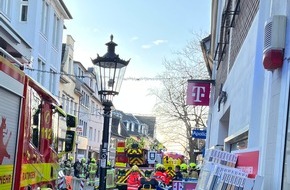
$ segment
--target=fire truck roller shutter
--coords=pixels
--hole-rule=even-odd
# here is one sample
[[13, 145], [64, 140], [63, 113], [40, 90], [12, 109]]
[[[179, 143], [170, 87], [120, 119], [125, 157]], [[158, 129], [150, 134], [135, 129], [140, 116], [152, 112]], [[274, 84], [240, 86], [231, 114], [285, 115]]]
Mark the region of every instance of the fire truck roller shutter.
[[[0, 88], [0, 92], [1, 96], [0, 101], [0, 128], [4, 130], [6, 134], [2, 133], [0, 138], [1, 144], [2, 142], [1, 151], [2, 155], [0, 159], [0, 176], [9, 175], [13, 176], [13, 165], [15, 161], [17, 139], [19, 119], [21, 97], [1, 87]], [[0, 184], [0, 189], [12, 189], [12, 180], [11, 183], [5, 184]]]

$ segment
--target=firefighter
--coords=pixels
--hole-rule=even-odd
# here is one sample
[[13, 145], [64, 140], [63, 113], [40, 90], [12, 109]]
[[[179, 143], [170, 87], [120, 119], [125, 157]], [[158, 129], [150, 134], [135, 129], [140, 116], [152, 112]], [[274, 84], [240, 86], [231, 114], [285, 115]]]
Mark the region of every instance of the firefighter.
[[170, 178], [166, 172], [166, 170], [163, 164], [157, 164], [156, 167], [156, 171], [153, 175], [153, 179], [157, 180], [157, 181], [166, 185], [169, 185], [170, 181]]
[[182, 163], [180, 166], [181, 172], [184, 180], [185, 179], [189, 177], [188, 175], [187, 168], [187, 164], [186, 163]]
[[88, 170], [87, 166], [88, 168], [86, 161], [86, 159], [84, 158], [81, 159], [81, 164], [80, 177], [82, 178], [86, 178], [87, 176], [87, 168]]
[[188, 175], [190, 178], [197, 179], [198, 177], [198, 172], [196, 170], [196, 165], [197, 167], [196, 163], [193, 162], [189, 164], [188, 171]]
[[127, 190], [138, 190], [139, 186], [140, 188], [141, 182], [141, 175], [140, 175], [138, 166], [134, 165], [131, 169], [131, 171], [127, 179]]
[[89, 185], [90, 187], [90, 185], [94, 186], [95, 184], [95, 180], [97, 168], [96, 160], [93, 158], [92, 158], [88, 166], [89, 180], [88, 186]]

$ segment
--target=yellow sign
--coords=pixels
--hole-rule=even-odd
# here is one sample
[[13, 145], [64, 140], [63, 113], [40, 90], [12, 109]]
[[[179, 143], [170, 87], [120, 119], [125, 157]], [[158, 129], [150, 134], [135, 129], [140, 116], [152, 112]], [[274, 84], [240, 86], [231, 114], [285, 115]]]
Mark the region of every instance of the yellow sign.
[[10, 189], [12, 188], [13, 172], [13, 165], [0, 165], [0, 189]]
[[[57, 169], [58, 165], [53, 163], [37, 163], [33, 164], [26, 164], [22, 165], [21, 183], [21, 187], [24, 187], [29, 185], [30, 184], [34, 184], [42, 182], [46, 182], [54, 180], [56, 180], [58, 175], [57, 173]], [[51, 178], [51, 174], [53, 174], [52, 176]]]

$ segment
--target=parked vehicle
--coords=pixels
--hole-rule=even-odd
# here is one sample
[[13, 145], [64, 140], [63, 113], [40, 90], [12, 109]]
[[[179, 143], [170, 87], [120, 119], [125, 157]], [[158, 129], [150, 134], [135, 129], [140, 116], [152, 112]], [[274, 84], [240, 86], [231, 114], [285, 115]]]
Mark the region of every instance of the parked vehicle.
[[[23, 65], [6, 52], [1, 49], [0, 60], [0, 150], [0, 189], [24, 190], [42, 188], [49, 188], [56, 189], [59, 169], [58, 158], [59, 154], [63, 154], [72, 151], [74, 146], [75, 131], [69, 129], [76, 126], [76, 117], [65, 113], [61, 108], [61, 106], [57, 99], [37, 82], [23, 72]], [[66, 133], [65, 143], [62, 149], [58, 142], [58, 121], [60, 116], [66, 118], [68, 127]]]
[[149, 149], [145, 145], [146, 143], [141, 139], [137, 140], [129, 136], [125, 141], [118, 141], [116, 149], [115, 169], [116, 175], [116, 186], [120, 189], [124, 189], [127, 184], [127, 180], [129, 175], [131, 171], [131, 167], [135, 165], [138, 166], [141, 176], [145, 178], [150, 178], [155, 169], [155, 165], [159, 163], [164, 165], [168, 174], [173, 177], [175, 175], [174, 171], [175, 165], [180, 165], [178, 164], [184, 163], [184, 156], [173, 152], [163, 152], [158, 149], [153, 145], [149, 145]]

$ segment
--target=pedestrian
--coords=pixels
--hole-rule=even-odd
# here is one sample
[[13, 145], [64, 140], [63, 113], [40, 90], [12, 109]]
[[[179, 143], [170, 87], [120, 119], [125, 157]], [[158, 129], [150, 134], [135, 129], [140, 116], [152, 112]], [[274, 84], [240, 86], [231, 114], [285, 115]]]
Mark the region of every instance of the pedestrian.
[[78, 178], [80, 178], [80, 176], [79, 176], [81, 172], [81, 164], [78, 158], [76, 161], [76, 163], [75, 161], [73, 168], [74, 166], [74, 176]]
[[179, 181], [183, 179], [182, 173], [181, 173], [180, 169], [180, 165], [176, 165], [175, 168], [175, 174], [173, 178], [173, 180], [179, 180]]
[[89, 165], [88, 165], [89, 181], [89, 187], [90, 185], [94, 186], [95, 184], [95, 180], [97, 168], [96, 160], [93, 158], [92, 158]]
[[138, 166], [134, 165], [131, 169], [127, 179], [127, 190], [138, 190], [138, 189], [141, 185], [141, 176]]
[[64, 167], [64, 172], [66, 176], [70, 176], [71, 174], [72, 163], [73, 157], [69, 157], [65, 162], [64, 160], [64, 165], [65, 169]]

